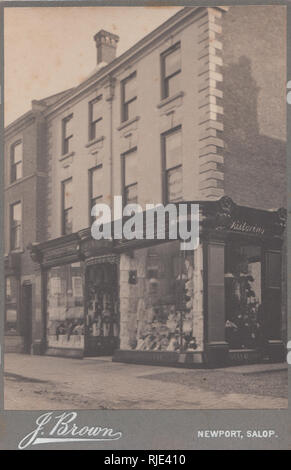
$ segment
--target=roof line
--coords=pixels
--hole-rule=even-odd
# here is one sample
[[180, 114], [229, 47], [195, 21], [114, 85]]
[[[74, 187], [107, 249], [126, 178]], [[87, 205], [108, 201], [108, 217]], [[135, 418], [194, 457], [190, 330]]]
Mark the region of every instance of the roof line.
[[[72, 98], [83, 90], [90, 87], [93, 83], [107, 76], [120, 66], [121, 66], [124, 61], [135, 54], [140, 50], [148, 46], [163, 32], [165, 32], [175, 24], [184, 19], [195, 15], [198, 10], [208, 8], [202, 5], [201, 6], [191, 7], [184, 7], [175, 14], [137, 42], [135, 44], [102, 68], [94, 73], [73, 89], [72, 92], [58, 102], [51, 106], [45, 114], [49, 114], [55, 110], [58, 106], [62, 106], [68, 99]], [[225, 10], [225, 7], [214, 6], [211, 8], [216, 8]]]

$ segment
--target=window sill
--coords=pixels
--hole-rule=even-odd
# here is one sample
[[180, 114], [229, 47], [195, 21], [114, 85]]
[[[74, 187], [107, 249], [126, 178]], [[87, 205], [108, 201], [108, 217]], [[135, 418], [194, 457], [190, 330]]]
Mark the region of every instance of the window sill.
[[68, 159], [69, 158], [74, 156], [75, 154], [75, 152], [73, 151], [71, 152], [70, 152], [66, 154], [62, 155], [59, 157], [59, 161], [63, 161]]
[[22, 248], [18, 248], [16, 249], [10, 250], [9, 254], [22, 254], [24, 253], [24, 249]]
[[95, 144], [101, 143], [105, 138], [106, 137], [102, 136], [100, 137], [99, 137], [89, 141], [85, 146], [87, 148], [88, 148], [94, 145]]
[[157, 106], [158, 109], [160, 109], [176, 100], [183, 98], [184, 94], [184, 92], [182, 91], [179, 92], [173, 95], [163, 99]]
[[4, 335], [7, 336], [21, 336], [19, 332], [17, 330], [15, 331], [11, 331], [7, 330], [9, 331], [4, 331]]
[[123, 130], [123, 129], [132, 124], [138, 121], [141, 118], [138, 116], [135, 117], [129, 120], [123, 122], [117, 129], [119, 131]]
[[28, 179], [29, 179], [34, 176], [36, 175], [32, 174], [31, 175], [23, 176], [20, 178], [14, 181], [9, 183], [9, 185], [8, 183], [5, 189], [6, 189], [6, 190], [10, 188], [18, 185], [19, 184], [20, 184]]
[[20, 182], [25, 178], [23, 176], [21, 177], [9, 182], [9, 186], [12, 186]]

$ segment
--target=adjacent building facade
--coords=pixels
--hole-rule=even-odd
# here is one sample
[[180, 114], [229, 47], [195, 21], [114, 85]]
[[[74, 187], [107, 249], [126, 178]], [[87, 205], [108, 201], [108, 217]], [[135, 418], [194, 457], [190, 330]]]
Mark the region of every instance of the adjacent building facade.
[[[36, 224], [23, 243], [29, 240], [32, 259], [30, 268], [35, 288], [32, 296], [31, 349], [34, 353], [77, 356], [110, 354], [118, 361], [200, 364], [221, 364], [240, 361], [279, 360], [283, 357], [286, 326], [284, 231], [286, 198], [286, 124], [284, 86], [286, 73], [286, 7], [271, 7], [207, 7], [184, 8], [122, 55], [115, 58], [119, 36], [103, 30], [96, 34], [97, 67], [92, 75], [77, 87], [48, 101], [35, 103], [41, 110], [42, 131], [29, 139], [39, 144], [39, 166], [45, 174], [40, 189], [30, 190], [36, 206]], [[201, 226], [199, 247], [193, 251], [181, 252], [179, 240], [94, 240], [90, 228], [94, 220], [90, 209], [97, 203], [108, 203], [116, 220], [123, 218], [114, 205], [114, 196], [122, 196], [123, 204], [138, 203], [145, 209], [146, 204], [189, 202], [199, 202]], [[20, 195], [25, 192], [19, 177], [18, 197], [8, 198], [12, 189], [7, 186], [7, 241], [16, 225]], [[7, 156], [19, 140], [18, 136], [9, 141], [7, 133]], [[18, 157], [14, 157], [13, 164], [17, 173]], [[19, 287], [23, 286], [25, 279], [19, 276]], [[16, 250], [7, 248], [8, 258]]]

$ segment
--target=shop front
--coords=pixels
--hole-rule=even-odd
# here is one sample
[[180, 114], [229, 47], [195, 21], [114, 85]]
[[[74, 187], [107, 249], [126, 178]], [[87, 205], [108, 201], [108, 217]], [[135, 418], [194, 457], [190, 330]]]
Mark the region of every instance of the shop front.
[[282, 317], [282, 305], [285, 301], [282, 295], [282, 284], [284, 273], [282, 266], [282, 249], [286, 215], [283, 209], [276, 211], [265, 211], [236, 205], [230, 198], [224, 197], [220, 201], [200, 202], [200, 245], [194, 250], [182, 251], [180, 240], [141, 239], [125, 240], [93, 240], [89, 229], [33, 246], [33, 252], [41, 266], [42, 286], [43, 349], [46, 354], [73, 356], [77, 357], [107, 355], [113, 356], [113, 361], [188, 366], [220, 366], [229, 364], [284, 360], [285, 345], [283, 335], [286, 319]]
[[119, 257], [112, 253], [111, 242], [102, 241], [98, 242], [91, 238], [89, 229], [32, 246], [33, 258], [41, 265], [42, 289], [42, 320], [43, 324], [42, 351], [46, 354], [51, 355], [77, 357], [107, 355], [112, 355], [114, 350], [119, 346], [119, 300], [118, 293]]
[[198, 249], [182, 252], [178, 241], [169, 241], [146, 247], [137, 247], [129, 252], [130, 243], [120, 243], [120, 348], [114, 352], [113, 360], [117, 361], [192, 366], [199, 365], [220, 366], [229, 364], [284, 360], [285, 349], [282, 332], [286, 319], [282, 318], [282, 283], [283, 279], [282, 256], [283, 234], [286, 222], [286, 212], [282, 209], [275, 211], [265, 211], [236, 205], [230, 198], [224, 197], [220, 201], [200, 203], [200, 243]]

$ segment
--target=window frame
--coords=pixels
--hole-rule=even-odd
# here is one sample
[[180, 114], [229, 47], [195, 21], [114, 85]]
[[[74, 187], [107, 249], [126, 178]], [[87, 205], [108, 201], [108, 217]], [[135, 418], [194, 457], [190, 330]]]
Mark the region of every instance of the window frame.
[[[100, 195], [93, 198], [93, 175], [94, 171], [103, 169], [103, 164], [101, 163], [93, 167], [88, 170], [89, 183], [88, 187], [89, 191], [89, 224], [93, 222], [94, 218], [91, 214], [92, 207], [95, 205], [97, 200], [103, 199], [103, 194], [100, 194]], [[93, 205], [93, 201], [93, 200], [95, 201]]]
[[62, 209], [61, 216], [61, 229], [62, 235], [67, 235], [73, 232], [73, 230], [70, 232], [66, 233], [65, 226], [65, 215], [68, 211], [72, 211], [73, 209], [73, 205], [65, 209], [65, 188], [67, 183], [70, 182], [72, 183], [74, 178], [70, 177], [60, 182], [62, 183], [61, 184], [62, 200], [62, 204], [61, 209]]
[[62, 119], [62, 155], [66, 155], [66, 154], [70, 153], [70, 140], [72, 140], [74, 135], [73, 133], [67, 136], [66, 133], [66, 125], [69, 121], [73, 119], [73, 113], [69, 114], [69, 115]]
[[[21, 250], [22, 246], [22, 219], [23, 221], [22, 212], [22, 202], [23, 201], [19, 200], [12, 203], [10, 205], [10, 211], [9, 218], [10, 216], [9, 230], [10, 250], [10, 251], [14, 251]], [[18, 224], [13, 225], [13, 210], [16, 205], [20, 205], [20, 209], [21, 217], [20, 223]], [[18, 227], [20, 232], [19, 239], [19, 246], [15, 246], [15, 238], [16, 240], [14, 233], [17, 231]]]
[[134, 79], [136, 80], [137, 76], [137, 72], [135, 71], [121, 81], [121, 122], [125, 122], [129, 120], [134, 118], [136, 116], [130, 117], [129, 118], [128, 109], [128, 105], [132, 103], [137, 100], [137, 93], [134, 97], [127, 101], [125, 101], [125, 88], [127, 83]]
[[[183, 162], [182, 158], [183, 156], [181, 151], [181, 163], [177, 164], [172, 167], [167, 168], [166, 161], [166, 140], [168, 136], [177, 133], [175, 132], [180, 132], [182, 138], [182, 125], [179, 125], [161, 134], [161, 138], [162, 166], [162, 186], [163, 200], [165, 205], [169, 203], [174, 203], [179, 201], [169, 201], [168, 194], [168, 175], [169, 171], [176, 170], [182, 167], [182, 173], [183, 171]], [[183, 183], [182, 188], [183, 190]], [[183, 178], [183, 172], [182, 175]]]
[[165, 99], [171, 96], [173, 96], [169, 94], [169, 80], [182, 72], [182, 67], [181, 67], [174, 72], [168, 76], [166, 76], [165, 66], [167, 57], [177, 50], [181, 50], [181, 42], [179, 41], [172, 46], [161, 54], [160, 58], [161, 62], [161, 95], [162, 99]]
[[122, 191], [123, 207], [125, 207], [128, 203], [126, 195], [126, 190], [131, 187], [136, 186], [138, 189], [138, 181], [135, 182], [128, 185], [125, 184], [126, 178], [126, 159], [127, 155], [136, 152], [137, 155], [137, 145], [129, 150], [121, 154], [121, 158], [122, 166], [121, 164], [122, 182]]
[[[23, 176], [23, 143], [21, 139], [19, 139], [11, 145], [10, 150], [10, 183], [13, 183], [21, 179]], [[15, 163], [14, 159], [15, 155], [15, 149], [18, 145], [22, 145], [22, 154], [21, 159], [19, 162]], [[17, 166], [21, 166], [21, 175], [18, 179], [17, 177]]]
[[97, 138], [96, 135], [96, 126], [103, 118], [101, 115], [97, 120], [93, 120], [93, 109], [94, 105], [102, 100], [102, 95], [100, 95], [88, 102], [88, 136], [89, 142], [94, 140]]

